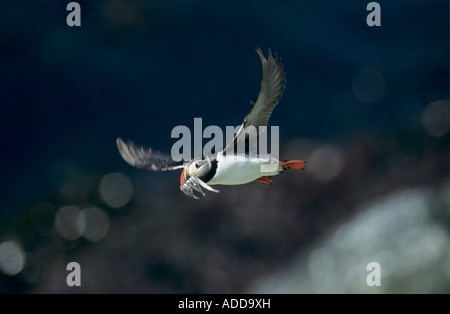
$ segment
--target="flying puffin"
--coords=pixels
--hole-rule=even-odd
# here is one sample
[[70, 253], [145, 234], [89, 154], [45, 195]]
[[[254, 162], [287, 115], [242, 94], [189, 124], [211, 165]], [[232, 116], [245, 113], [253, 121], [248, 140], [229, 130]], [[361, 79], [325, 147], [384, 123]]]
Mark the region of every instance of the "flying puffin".
[[[225, 148], [214, 156], [208, 156], [204, 159], [175, 162], [169, 155], [136, 145], [132, 141], [124, 142], [121, 138], [117, 138], [116, 143], [120, 154], [124, 160], [132, 166], [142, 169], [160, 171], [183, 169], [180, 178], [180, 190], [193, 199], [200, 198], [194, 194], [194, 190], [206, 196], [201, 187], [213, 192], [220, 192], [210, 185], [238, 185], [256, 181], [268, 184], [272, 184], [271, 178], [289, 169], [304, 169], [305, 162], [301, 160], [280, 161], [269, 155], [253, 154], [248, 154], [249, 144], [248, 136], [249, 132], [245, 132], [252, 125], [259, 136], [260, 126], [267, 126], [271, 113], [281, 97], [285, 87], [285, 76], [281, 59], [275, 52], [273, 56], [269, 48], [267, 59], [258, 47], [256, 51], [260, 59], [262, 72], [261, 86], [256, 101], [251, 103], [251, 109], [245, 118], [234, 138]], [[245, 152], [241, 154], [237, 146], [242, 147], [244, 141]]]

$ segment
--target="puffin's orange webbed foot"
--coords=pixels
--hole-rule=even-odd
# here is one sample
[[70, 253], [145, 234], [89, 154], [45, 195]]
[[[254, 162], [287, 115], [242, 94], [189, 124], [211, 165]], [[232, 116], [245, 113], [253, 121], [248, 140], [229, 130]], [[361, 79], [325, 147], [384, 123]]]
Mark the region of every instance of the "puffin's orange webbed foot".
[[272, 179], [269, 177], [267, 176], [263, 176], [259, 178], [254, 181], [258, 181], [263, 183], [266, 184], [272, 184]]

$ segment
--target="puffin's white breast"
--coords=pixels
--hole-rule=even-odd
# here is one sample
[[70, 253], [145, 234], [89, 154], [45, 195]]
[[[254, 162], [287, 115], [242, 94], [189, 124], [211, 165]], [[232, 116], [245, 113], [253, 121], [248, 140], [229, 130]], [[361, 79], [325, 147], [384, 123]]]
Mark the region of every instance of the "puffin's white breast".
[[277, 175], [279, 172], [278, 160], [269, 156], [247, 157], [249, 156], [239, 155], [225, 156], [219, 153], [217, 157], [218, 165], [215, 176], [206, 184], [213, 185], [217, 184], [228, 185], [233, 185], [244, 184], [255, 180], [260, 177]]

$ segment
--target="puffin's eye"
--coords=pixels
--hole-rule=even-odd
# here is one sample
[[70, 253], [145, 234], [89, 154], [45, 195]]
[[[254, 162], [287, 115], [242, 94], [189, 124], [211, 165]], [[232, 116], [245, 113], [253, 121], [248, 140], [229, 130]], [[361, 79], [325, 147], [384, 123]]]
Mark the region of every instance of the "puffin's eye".
[[196, 164], [195, 162], [195, 166], [197, 170], [199, 167], [200, 167], [197, 162]]

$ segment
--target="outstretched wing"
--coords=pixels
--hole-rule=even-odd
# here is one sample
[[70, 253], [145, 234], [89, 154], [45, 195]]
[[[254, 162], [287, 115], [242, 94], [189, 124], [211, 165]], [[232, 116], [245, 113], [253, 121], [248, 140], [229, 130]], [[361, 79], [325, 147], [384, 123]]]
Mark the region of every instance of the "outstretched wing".
[[228, 143], [223, 152], [224, 153], [232, 147], [236, 152], [236, 144], [242, 141], [245, 141], [246, 137], [245, 129], [249, 126], [254, 126], [259, 133], [259, 126], [267, 126], [269, 120], [272, 112], [281, 97], [285, 87], [285, 75], [280, 57], [278, 57], [276, 53], [273, 56], [269, 48], [267, 59], [259, 47], [256, 51], [260, 58], [262, 71], [262, 76], [260, 89], [257, 98], [256, 102], [253, 103], [250, 111], [245, 118], [240, 128], [232, 142]]
[[182, 161], [176, 162], [169, 156], [164, 154], [157, 151], [152, 151], [151, 149], [142, 147], [133, 143], [132, 141], [124, 142], [121, 138], [117, 138], [116, 143], [120, 154], [125, 161], [129, 164], [140, 169], [143, 169], [157, 171], [162, 171], [179, 169], [184, 167], [184, 163]]

